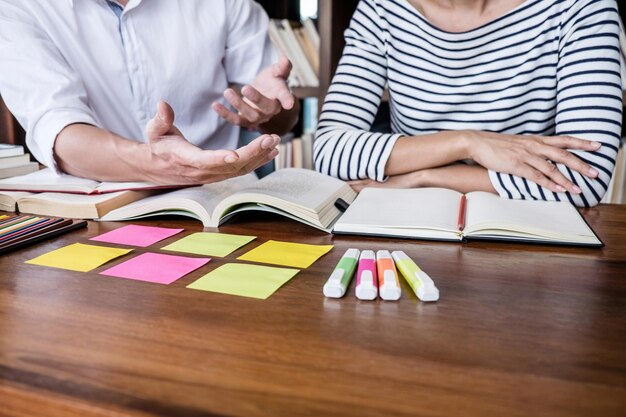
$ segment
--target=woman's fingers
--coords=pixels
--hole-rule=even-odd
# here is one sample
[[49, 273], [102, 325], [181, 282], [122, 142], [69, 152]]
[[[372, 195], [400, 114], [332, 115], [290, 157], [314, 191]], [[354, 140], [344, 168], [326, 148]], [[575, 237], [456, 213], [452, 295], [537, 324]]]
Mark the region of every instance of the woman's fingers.
[[536, 137], [543, 143], [547, 145], [559, 148], [568, 149], [576, 149], [590, 151], [595, 151], [601, 148], [602, 144], [598, 142], [586, 140], [569, 136], [548, 136], [544, 137]]
[[540, 157], [533, 157], [528, 161], [528, 165], [532, 170], [530, 179], [539, 184], [555, 192], [563, 192], [568, 191], [574, 194], [579, 194], [582, 192], [578, 186], [569, 179], [558, 169], [557, 165], [546, 160]]
[[567, 150], [545, 145], [541, 153], [543, 157], [555, 163], [561, 163], [569, 168], [582, 174], [590, 178], [596, 178], [600, 173], [590, 165], [582, 160], [573, 153]]

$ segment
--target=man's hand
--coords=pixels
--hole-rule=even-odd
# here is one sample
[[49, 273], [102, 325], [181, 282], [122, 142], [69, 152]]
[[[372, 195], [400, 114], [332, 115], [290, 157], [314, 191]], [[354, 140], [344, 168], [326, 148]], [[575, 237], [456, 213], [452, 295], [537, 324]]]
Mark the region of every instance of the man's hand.
[[188, 142], [174, 124], [174, 110], [166, 103], [162, 101], [157, 104], [157, 115], [147, 124], [146, 131], [150, 153], [150, 167], [144, 167], [144, 173], [151, 181], [162, 184], [202, 184], [216, 182], [229, 178], [246, 174], [272, 160], [278, 153], [276, 147], [281, 139], [275, 135], [264, 135], [256, 139], [249, 144], [236, 150], [203, 150]]
[[[292, 128], [297, 116], [296, 100], [286, 83], [292, 68], [291, 62], [283, 56], [279, 62], [267, 68], [260, 73], [251, 85], [244, 86], [241, 90], [241, 95], [231, 88], [227, 89], [224, 93], [225, 99], [232, 105], [236, 112], [230, 110], [218, 101], [213, 104], [213, 109], [224, 119], [233, 124], [246, 128], [267, 132], [273, 129], [278, 133], [285, 133]], [[272, 121], [285, 113], [290, 113], [279, 124], [290, 126], [273, 126]]]

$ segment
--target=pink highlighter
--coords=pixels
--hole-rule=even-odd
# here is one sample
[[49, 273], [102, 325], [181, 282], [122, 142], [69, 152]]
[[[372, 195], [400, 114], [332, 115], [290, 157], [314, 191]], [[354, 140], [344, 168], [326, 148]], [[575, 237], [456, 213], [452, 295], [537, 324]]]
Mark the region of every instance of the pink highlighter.
[[373, 300], [377, 298], [378, 294], [378, 288], [376, 262], [376, 257], [374, 252], [370, 250], [366, 250], [361, 252], [359, 260], [356, 281], [356, 297], [361, 300]]

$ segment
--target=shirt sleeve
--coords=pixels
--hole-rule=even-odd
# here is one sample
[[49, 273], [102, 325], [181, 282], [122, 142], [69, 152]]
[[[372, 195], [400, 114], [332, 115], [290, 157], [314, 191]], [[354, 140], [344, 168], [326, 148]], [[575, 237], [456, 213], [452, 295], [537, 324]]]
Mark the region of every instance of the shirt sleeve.
[[378, 7], [373, 0], [363, 0], [359, 4], [348, 29], [345, 33], [346, 46], [325, 100], [320, 119], [314, 147], [315, 166], [318, 171], [344, 180], [369, 179], [380, 181], [385, 179], [384, 170], [394, 145], [401, 134], [392, 134], [372, 133], [371, 130], [387, 80], [386, 45], [385, 23], [378, 13]]
[[228, 32], [227, 37], [224, 64], [229, 83], [241, 85], [251, 83], [261, 71], [278, 61], [278, 55], [270, 40], [268, 32], [269, 18], [261, 6], [252, 0], [225, 0]]
[[521, 177], [489, 171], [491, 182], [502, 197], [521, 199], [564, 200], [579, 206], [588, 207], [598, 204], [606, 192], [613, 173], [621, 135], [622, 113], [622, 89], [620, 69], [619, 30], [619, 17], [615, 0], [581, 0], [573, 2], [562, 18], [561, 33], [559, 44], [559, 61], [557, 67], [557, 86], [556, 135], [571, 136], [602, 143], [602, 147], [597, 151], [592, 152], [572, 150], [578, 157], [599, 171], [599, 177], [592, 179], [570, 169], [562, 164], [557, 164], [559, 171], [583, 190], [581, 194], [555, 193]]
[[53, 153], [54, 142], [57, 136], [64, 127], [74, 123], [98, 124], [94, 115], [88, 105], [87, 95], [79, 76], [75, 73], [57, 49], [52, 41], [28, 12], [27, 2], [0, 1], [0, 92], [8, 107], [26, 131], [26, 143], [31, 153], [43, 164], [58, 172]]

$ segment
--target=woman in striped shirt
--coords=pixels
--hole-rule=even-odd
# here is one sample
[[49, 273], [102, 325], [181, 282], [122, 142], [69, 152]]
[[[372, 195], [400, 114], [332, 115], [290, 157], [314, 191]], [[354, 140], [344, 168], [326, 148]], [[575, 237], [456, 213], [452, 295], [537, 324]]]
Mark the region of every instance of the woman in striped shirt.
[[[617, 4], [611, 0], [361, 0], [345, 35], [347, 45], [324, 104], [315, 143], [315, 164], [318, 171], [350, 181], [357, 190], [365, 186], [414, 187], [444, 187], [466, 192], [480, 190], [495, 192], [507, 198], [569, 201], [579, 206], [592, 206], [598, 203], [606, 191], [613, 171], [621, 133], [622, 111]], [[392, 134], [375, 133], [370, 130], [386, 85], [389, 91]]]

